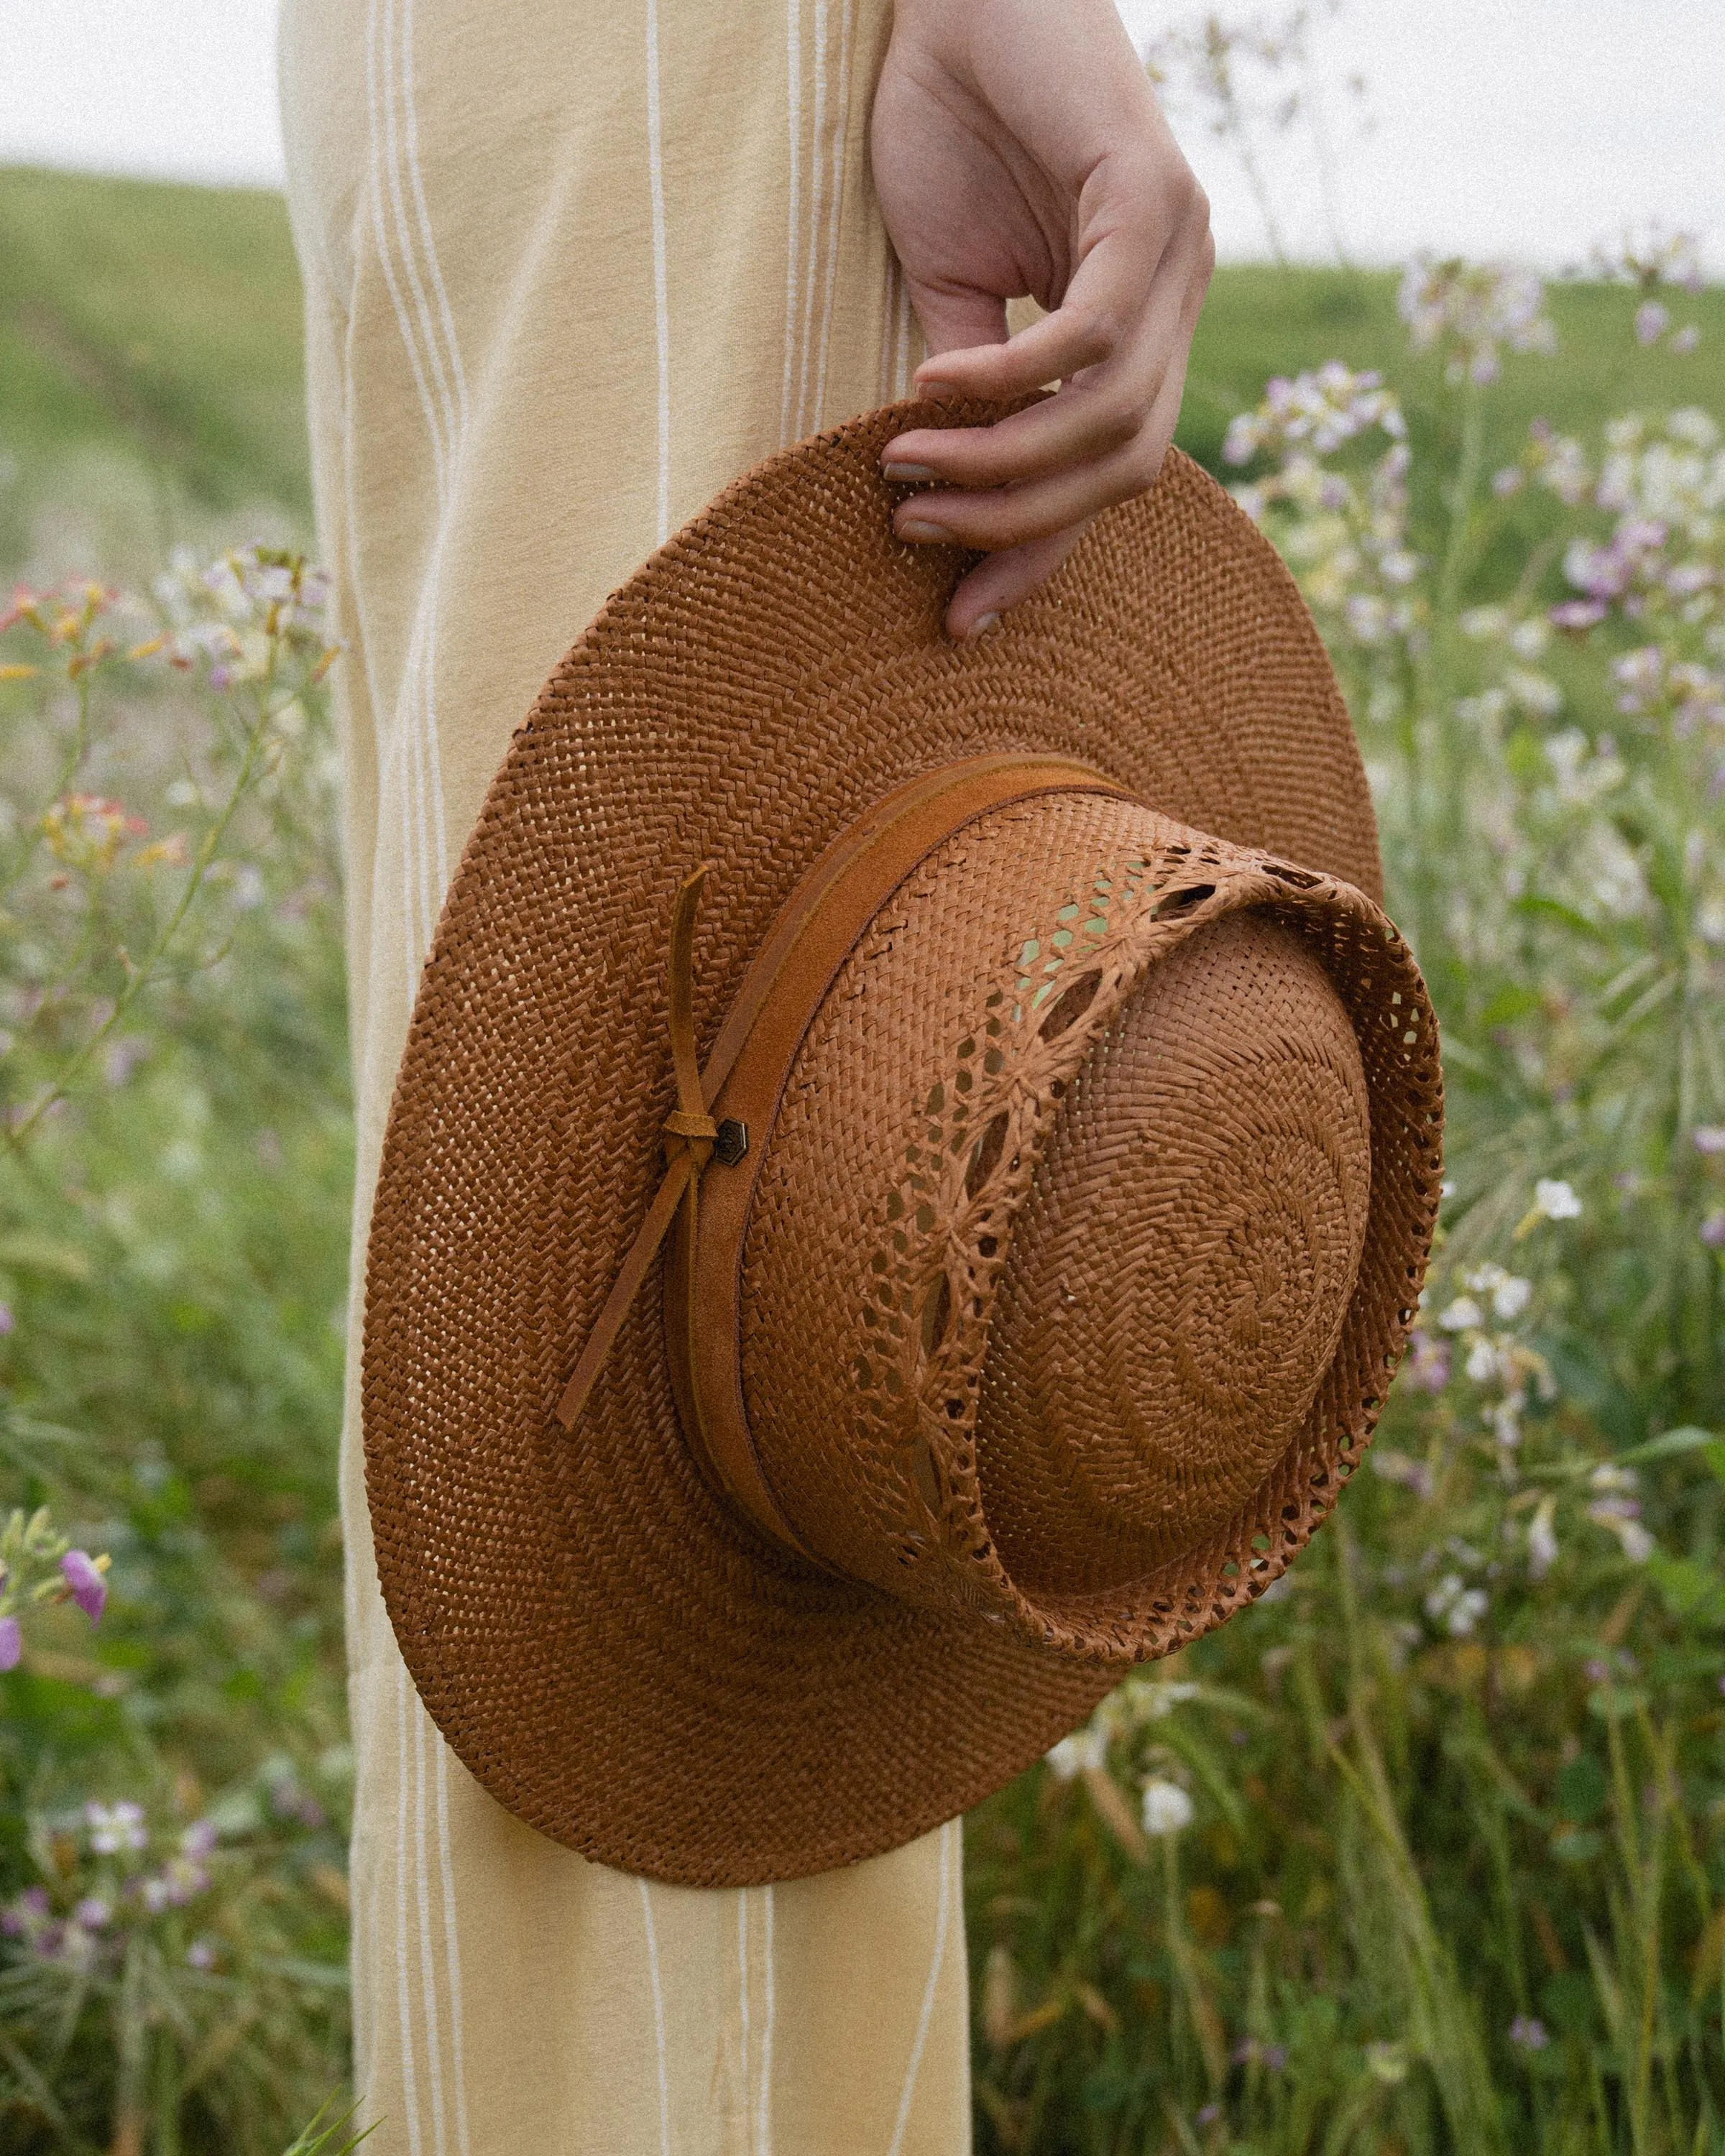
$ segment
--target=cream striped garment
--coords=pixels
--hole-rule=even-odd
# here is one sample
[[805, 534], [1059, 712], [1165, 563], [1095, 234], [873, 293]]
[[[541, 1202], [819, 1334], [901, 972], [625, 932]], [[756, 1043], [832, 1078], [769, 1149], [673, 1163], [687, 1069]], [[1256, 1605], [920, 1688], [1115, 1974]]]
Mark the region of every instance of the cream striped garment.
[[[352, 995], [360, 1127], [357, 1253], [416, 981], [449, 875], [507, 741], [545, 676], [614, 586], [716, 490], [782, 444], [902, 392], [921, 348], [867, 178], [866, 113], [890, 24], [889, 0], [284, 0], [280, 57], [292, 216], [307, 289], [310, 398], [319, 526], [341, 608]], [[376, 2156], [961, 2156], [970, 2146], [958, 1825], [847, 1872], [743, 1893], [654, 1887], [587, 1863], [511, 1819], [471, 1782], [427, 1720], [395, 1650], [372, 1569], [351, 1389], [343, 1471], [352, 1698], [359, 1767], [352, 1871], [358, 2084]]]

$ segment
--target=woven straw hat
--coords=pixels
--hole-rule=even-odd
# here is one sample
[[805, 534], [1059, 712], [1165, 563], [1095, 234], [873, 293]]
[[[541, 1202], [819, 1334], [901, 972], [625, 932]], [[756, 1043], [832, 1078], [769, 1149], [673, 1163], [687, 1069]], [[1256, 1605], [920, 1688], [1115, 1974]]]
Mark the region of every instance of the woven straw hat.
[[619, 592], [552, 675], [509, 751], [452, 886], [423, 982], [388, 1131], [371, 1238], [363, 1371], [364, 1435], [377, 1563], [402, 1652], [432, 1716], [480, 1783], [536, 1828], [615, 1867], [673, 1881], [732, 1886], [796, 1876], [886, 1851], [980, 1799], [1079, 1722], [1128, 1666], [1191, 1640], [1261, 1593], [1306, 1542], [1361, 1455], [1413, 1317], [1439, 1194], [1440, 1088], [1433, 1016], [1408, 948], [1380, 911], [1373, 819], [1348, 721], [1314, 629], [1275, 553], [1219, 488], [1176, 454], [1151, 495], [1102, 516], [1055, 578], [975, 647], [947, 643], [939, 620], [959, 557], [893, 540], [878, 453], [904, 427], [979, 415], [898, 407], [791, 449], [726, 491]]

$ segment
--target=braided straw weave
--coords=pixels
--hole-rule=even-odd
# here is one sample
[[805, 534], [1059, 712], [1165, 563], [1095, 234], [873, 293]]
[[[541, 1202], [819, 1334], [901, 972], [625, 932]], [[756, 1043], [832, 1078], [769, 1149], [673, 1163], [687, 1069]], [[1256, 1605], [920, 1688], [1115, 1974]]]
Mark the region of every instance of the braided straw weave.
[[[1176, 454], [1151, 496], [1101, 518], [1057, 578], [978, 648], [950, 646], [938, 624], [957, 559], [892, 541], [877, 454], [903, 427], [974, 415], [896, 408], [788, 451], [723, 495], [619, 592], [547, 683], [498, 776], [446, 903], [398, 1084], [372, 1220], [362, 1392], [379, 1573], [404, 1657], [431, 1713], [480, 1782], [535, 1827], [624, 1870], [693, 1884], [747, 1884], [819, 1871], [891, 1848], [979, 1799], [1081, 1719], [1123, 1670], [1217, 1624], [1276, 1578], [1328, 1509], [1371, 1431], [1418, 1296], [1438, 1195], [1441, 1097], [1434, 1021], [1408, 949], [1378, 909], [1375, 834], [1352, 735], [1312, 626], [1274, 553], [1218, 488]], [[970, 814], [904, 874], [839, 959], [741, 1167], [750, 1197], [734, 1266], [736, 1381], [757, 1471], [788, 1531], [769, 1534], [729, 1495], [679, 1420], [656, 1267], [627, 1311], [572, 1430], [555, 1410], [665, 1170], [660, 1131], [678, 1104], [667, 1041], [665, 927], [686, 872], [711, 863], [693, 952], [694, 1032], [704, 1056], [791, 896], [820, 855], [895, 788], [943, 766], [988, 757], [1063, 757], [1100, 775]]]

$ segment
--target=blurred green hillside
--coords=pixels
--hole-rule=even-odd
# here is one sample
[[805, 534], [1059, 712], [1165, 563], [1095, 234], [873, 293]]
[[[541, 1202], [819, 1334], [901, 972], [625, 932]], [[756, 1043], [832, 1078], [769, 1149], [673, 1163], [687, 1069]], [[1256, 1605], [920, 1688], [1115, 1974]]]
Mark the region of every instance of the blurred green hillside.
[[[156, 522], [151, 553], [199, 517], [270, 501], [308, 527], [310, 497], [304, 438], [300, 296], [285, 209], [275, 194], [10, 168], [0, 171], [0, 451], [17, 469], [0, 511], [0, 557], [17, 562], [29, 547], [32, 516], [46, 503], [112, 491], [116, 465], [149, 493]], [[1266, 379], [1341, 357], [1358, 368], [1398, 364], [1419, 442], [1421, 403], [1438, 404], [1436, 368], [1407, 366], [1393, 274], [1240, 266], [1219, 269], [1194, 344], [1179, 441], [1204, 465], [1218, 470], [1228, 418], [1257, 399]], [[1562, 337], [1565, 424], [1585, 432], [1634, 398], [1659, 408], [1707, 402], [1716, 388], [1725, 322], [1725, 290], [1712, 288], [1682, 309], [1704, 331], [1691, 355], [1635, 352], [1620, 336], [1621, 292], [1575, 284], [1553, 290], [1552, 310]], [[1508, 457], [1549, 391], [1548, 372], [1519, 372], [1493, 401], [1489, 451]], [[104, 483], [94, 490], [67, 475], [95, 463]]]

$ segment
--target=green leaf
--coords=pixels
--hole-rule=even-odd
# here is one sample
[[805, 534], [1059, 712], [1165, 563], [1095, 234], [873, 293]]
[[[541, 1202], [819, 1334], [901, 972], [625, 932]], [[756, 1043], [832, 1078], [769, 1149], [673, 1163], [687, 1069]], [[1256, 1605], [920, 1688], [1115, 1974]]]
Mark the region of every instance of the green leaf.
[[1500, 988], [1477, 1015], [1476, 1024], [1486, 1031], [1528, 1015], [1542, 1009], [1543, 997], [1536, 988], [1512, 983]]
[[0, 1238], [0, 1265], [22, 1271], [81, 1282], [89, 1280], [92, 1268], [88, 1255], [80, 1250], [40, 1235], [22, 1230]]
[[1725, 1438], [1714, 1432], [1695, 1425], [1684, 1425], [1667, 1431], [1618, 1455], [1621, 1464], [1636, 1464], [1692, 1453], [1699, 1453], [1714, 1477], [1725, 1483]]
[[1575, 1826], [1586, 1826], [1604, 1810], [1609, 1796], [1609, 1784], [1604, 1768], [1590, 1753], [1581, 1753], [1562, 1768], [1557, 1780], [1558, 1806], [1561, 1817]]
[[1577, 934], [1600, 944], [1608, 944], [1612, 939], [1600, 928], [1570, 906], [1557, 900], [1536, 894], [1526, 894], [1512, 901], [1512, 911], [1525, 916], [1553, 921]]
[[1673, 1615], [1688, 1622], [1725, 1628], [1725, 1582], [1716, 1571], [1690, 1558], [1656, 1549], [1646, 1560], [1649, 1573]]

